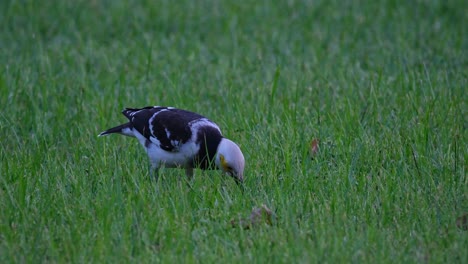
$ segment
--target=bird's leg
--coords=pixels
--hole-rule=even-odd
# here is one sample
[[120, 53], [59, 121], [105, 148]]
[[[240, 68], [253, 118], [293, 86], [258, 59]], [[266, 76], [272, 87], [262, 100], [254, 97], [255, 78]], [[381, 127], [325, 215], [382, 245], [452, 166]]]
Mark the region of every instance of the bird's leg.
[[159, 175], [159, 168], [155, 166], [151, 166], [150, 169], [150, 180], [154, 180], [156, 182], [158, 181]]
[[193, 180], [193, 168], [189, 167], [186, 167], [185, 170], [186, 175], [188, 180], [191, 181]]
[[186, 182], [188, 187], [193, 191], [194, 190], [192, 186], [193, 182], [193, 168], [189, 167], [186, 167], [185, 170], [187, 178], [187, 182]]

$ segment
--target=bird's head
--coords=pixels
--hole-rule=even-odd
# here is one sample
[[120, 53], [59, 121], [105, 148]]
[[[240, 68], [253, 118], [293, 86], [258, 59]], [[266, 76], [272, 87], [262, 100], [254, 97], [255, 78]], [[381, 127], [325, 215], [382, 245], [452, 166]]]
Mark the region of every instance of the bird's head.
[[223, 138], [219, 144], [216, 156], [215, 162], [217, 167], [235, 179], [237, 183], [243, 183], [243, 175], [245, 163], [244, 157], [240, 149], [237, 144], [230, 140], [225, 138]]

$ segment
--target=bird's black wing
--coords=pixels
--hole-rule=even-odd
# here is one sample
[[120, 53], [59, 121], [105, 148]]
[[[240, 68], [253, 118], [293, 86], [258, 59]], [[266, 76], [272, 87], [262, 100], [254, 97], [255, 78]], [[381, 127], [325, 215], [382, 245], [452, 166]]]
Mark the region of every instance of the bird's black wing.
[[189, 111], [167, 107], [144, 107], [146, 108], [136, 109], [128, 108], [123, 111], [123, 113], [130, 121], [135, 129], [150, 141], [158, 145], [161, 149], [172, 152], [178, 152], [180, 146], [188, 141], [192, 136], [192, 132], [189, 126], [190, 123], [196, 120], [204, 118], [203, 116]]

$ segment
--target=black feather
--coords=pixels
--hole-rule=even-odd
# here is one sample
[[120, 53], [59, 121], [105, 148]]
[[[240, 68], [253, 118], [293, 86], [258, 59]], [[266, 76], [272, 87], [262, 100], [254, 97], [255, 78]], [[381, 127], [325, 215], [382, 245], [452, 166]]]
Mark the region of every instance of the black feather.
[[184, 110], [167, 107], [153, 107], [150, 106], [142, 108], [126, 108], [122, 113], [129, 119], [132, 126], [146, 138], [149, 140], [153, 137], [159, 141], [161, 149], [171, 152], [178, 151], [180, 145], [186, 143], [192, 137], [192, 133], [189, 124], [194, 121], [201, 119], [206, 117], [199, 114]]

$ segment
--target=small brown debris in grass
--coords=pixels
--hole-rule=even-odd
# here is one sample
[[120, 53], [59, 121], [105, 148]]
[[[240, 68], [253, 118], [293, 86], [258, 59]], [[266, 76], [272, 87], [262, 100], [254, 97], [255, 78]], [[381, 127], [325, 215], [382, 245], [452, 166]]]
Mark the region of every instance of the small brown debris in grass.
[[457, 227], [462, 230], [467, 231], [468, 229], [468, 213], [466, 213], [461, 216], [457, 218], [456, 223]]
[[239, 219], [237, 220], [233, 219], [230, 223], [231, 223], [232, 227], [236, 227], [240, 226], [244, 229], [250, 229], [263, 224], [272, 225], [275, 220], [276, 216], [267, 206], [263, 204], [259, 207], [255, 207], [248, 218]]
[[310, 155], [312, 159], [318, 154], [319, 148], [319, 140], [316, 138], [312, 140], [310, 144]]

